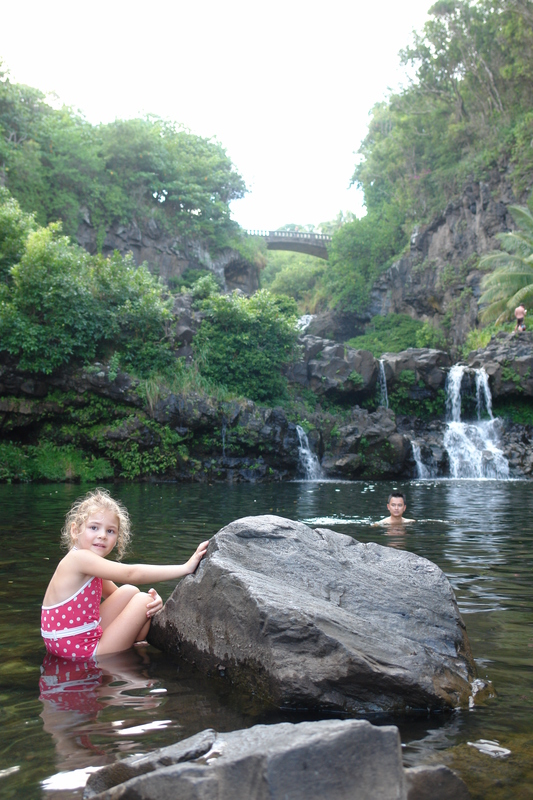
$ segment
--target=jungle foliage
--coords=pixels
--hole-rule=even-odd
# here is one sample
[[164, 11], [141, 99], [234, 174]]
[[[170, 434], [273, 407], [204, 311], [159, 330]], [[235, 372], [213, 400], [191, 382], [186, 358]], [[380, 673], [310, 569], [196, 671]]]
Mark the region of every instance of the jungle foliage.
[[373, 317], [367, 327], [364, 335], [353, 338], [346, 343], [352, 348], [369, 350], [377, 359], [385, 352], [395, 353], [410, 348], [425, 347], [444, 348], [446, 343], [442, 334], [430, 325], [414, 319], [405, 314], [390, 314], [385, 317], [379, 316]]
[[0, 184], [5, 184], [24, 211], [33, 213], [41, 226], [61, 219], [65, 233], [74, 237], [82, 218], [88, 219], [98, 232], [100, 247], [107, 229], [115, 220], [126, 223], [135, 218], [139, 223], [152, 220], [175, 233], [201, 239], [213, 250], [226, 246], [231, 239], [239, 236], [239, 226], [230, 219], [229, 202], [245, 194], [245, 185], [219, 142], [194, 135], [183, 127], [153, 116], [93, 126], [71, 108], [54, 109], [39, 90], [12, 82], [0, 61]]
[[204, 301], [203, 308], [206, 315], [194, 340], [200, 372], [209, 380], [223, 385], [235, 393], [263, 403], [273, 403], [286, 396], [286, 381], [281, 372], [283, 365], [295, 358], [298, 333], [295, 324], [298, 310], [295, 301], [285, 296], [277, 297], [265, 290], [261, 290], [250, 298], [237, 295], [213, 295]]
[[175, 360], [168, 329], [170, 314], [169, 300], [165, 298], [164, 288], [144, 266], [136, 267], [131, 258], [115, 253], [112, 257], [92, 256], [62, 235], [60, 223], [52, 223], [45, 228], [35, 224], [5, 189], [0, 189], [0, 351], [16, 359], [20, 369], [47, 374], [74, 361], [86, 363], [96, 358], [107, 358], [117, 354], [121, 366], [143, 376], [154, 371], [168, 369]]
[[481, 314], [482, 320], [500, 323], [513, 318], [514, 309], [522, 304], [530, 307], [533, 300], [533, 215], [526, 207], [510, 206], [512, 216], [518, 226], [518, 230], [497, 235], [502, 250], [489, 253], [480, 260], [480, 268], [490, 268], [494, 270], [484, 278], [482, 285], [483, 293], [479, 299], [479, 304], [485, 307]]
[[403, 63], [413, 77], [404, 89], [374, 106], [367, 135], [359, 151], [359, 160], [352, 179], [364, 192], [367, 216], [344, 226], [333, 238], [329, 267], [318, 290], [324, 301], [341, 309], [360, 311], [368, 304], [370, 283], [400, 255], [414, 226], [428, 222], [445, 208], [448, 202], [458, 195], [466, 179], [486, 177], [492, 168], [508, 167], [518, 194], [528, 187], [533, 169], [533, 9], [530, 0], [438, 0], [429, 11], [430, 17], [421, 32], [414, 35], [413, 43], [401, 53]]

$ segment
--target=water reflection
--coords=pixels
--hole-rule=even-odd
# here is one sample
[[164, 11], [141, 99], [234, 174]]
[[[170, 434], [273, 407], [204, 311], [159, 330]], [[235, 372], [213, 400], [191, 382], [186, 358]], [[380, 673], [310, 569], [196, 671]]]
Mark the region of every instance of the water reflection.
[[[155, 688], [156, 683], [148, 673], [149, 659], [140, 647], [104, 658], [98, 661], [74, 662], [47, 654], [43, 660], [39, 685], [42, 707], [41, 716], [44, 731], [52, 737], [55, 748], [57, 774], [44, 781], [44, 788], [52, 792], [70, 791], [85, 784], [88, 766], [93, 769], [116, 759], [110, 752], [105, 740], [110, 738], [114, 741], [121, 735], [125, 735], [123, 746], [119, 743], [118, 750], [124, 752], [131, 750], [131, 736], [153, 728], [153, 722], [132, 727], [128, 714], [134, 714], [138, 720], [138, 713], [156, 709], [161, 705], [162, 698]], [[111, 706], [119, 707], [121, 719], [105, 719], [104, 711]], [[155, 725], [160, 728], [164, 723], [160, 719]]]
[[[116, 485], [111, 491], [128, 506], [135, 526], [131, 562], [179, 562], [186, 559], [199, 542], [233, 520], [248, 515], [275, 514], [351, 535], [358, 540], [403, 548], [435, 561], [453, 583], [481, 677], [492, 681], [498, 697], [471, 711], [416, 720], [386, 719], [400, 727], [406, 762], [413, 764], [457, 758], [458, 747], [463, 756], [455, 764], [463, 776], [488, 774], [481, 760], [495, 761], [466, 744], [487, 738], [513, 751], [508, 763], [498, 763], [499, 777], [509, 781], [507, 797], [525, 797], [526, 778], [510, 770], [520, 752], [531, 764], [533, 725], [529, 709], [533, 700], [531, 677], [533, 588], [530, 580], [533, 563], [533, 493], [529, 482], [415, 480], [410, 482], [331, 482], [265, 485]], [[228, 731], [261, 722], [276, 722], [288, 715], [266, 715], [255, 700], [223, 681], [205, 680], [175, 664], [170, 658], [153, 650], [131, 651], [132, 663], [97, 663], [98, 673], [90, 671], [60, 697], [61, 676], [44, 667], [38, 701], [39, 668], [44, 651], [39, 635], [39, 609], [44, 591], [59, 557], [58, 534], [66, 511], [87, 486], [0, 486], [2, 553], [0, 591], [3, 613], [0, 617], [2, 727], [0, 731], [0, 789], [3, 799], [24, 797], [28, 800], [81, 797], [80, 783], [87, 770], [134, 752], [143, 753], [211, 727]], [[406, 492], [409, 515], [417, 520], [398, 535], [374, 524], [385, 515], [388, 494], [394, 489]], [[474, 797], [501, 800], [486, 787]], [[172, 582], [157, 587], [165, 600], [172, 591]], [[71, 788], [59, 788], [57, 777], [60, 773], [71, 781]]]

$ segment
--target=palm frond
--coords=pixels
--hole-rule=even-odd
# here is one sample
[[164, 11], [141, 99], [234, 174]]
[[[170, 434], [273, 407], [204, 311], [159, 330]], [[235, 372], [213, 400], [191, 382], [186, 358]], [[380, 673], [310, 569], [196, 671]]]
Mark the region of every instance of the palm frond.
[[507, 306], [514, 310], [518, 305], [522, 304], [526, 304], [531, 305], [533, 302], [533, 284], [530, 284], [517, 291], [513, 297], [509, 300]]
[[506, 300], [500, 300], [491, 304], [481, 312], [480, 317], [483, 322], [489, 322], [494, 321], [501, 322], [510, 317], [510, 315], [506, 305]]
[[479, 264], [479, 268], [504, 266], [510, 263], [522, 263], [523, 259], [517, 256], [514, 256], [508, 253], [499, 251], [494, 251], [480, 258]]
[[508, 207], [511, 215], [517, 226], [529, 234], [533, 236], [533, 215], [527, 207], [512, 205]]
[[527, 235], [520, 231], [516, 231], [508, 234], [503, 234], [501, 238], [502, 243], [508, 252], [515, 253], [524, 257], [528, 256], [533, 250], [533, 237]]
[[481, 285], [483, 290], [485, 290], [495, 286], [511, 286], [515, 283], [517, 284], [517, 288], [526, 284], [527, 283], [533, 283], [533, 274], [528, 270], [520, 269], [516, 269], [508, 272], [495, 272], [488, 276], [483, 280]]

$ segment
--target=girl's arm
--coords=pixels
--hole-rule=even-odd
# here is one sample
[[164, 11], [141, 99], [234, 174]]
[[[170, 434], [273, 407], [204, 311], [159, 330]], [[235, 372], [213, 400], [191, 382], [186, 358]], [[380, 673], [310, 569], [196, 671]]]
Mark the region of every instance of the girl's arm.
[[148, 565], [144, 564], [128, 565], [110, 561], [86, 549], [71, 550], [69, 555], [71, 562], [81, 573], [102, 578], [106, 582], [116, 582], [122, 584], [126, 583], [135, 585], [153, 583], [162, 581], [173, 580], [194, 572], [207, 549], [208, 541], [201, 543], [188, 561], [182, 565]]

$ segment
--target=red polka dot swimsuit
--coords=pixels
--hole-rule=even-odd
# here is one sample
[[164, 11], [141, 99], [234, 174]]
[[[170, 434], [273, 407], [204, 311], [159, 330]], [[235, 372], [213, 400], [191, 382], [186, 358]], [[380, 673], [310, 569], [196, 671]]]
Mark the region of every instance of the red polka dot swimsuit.
[[98, 644], [103, 632], [100, 623], [100, 604], [102, 593], [102, 579], [98, 577], [92, 577], [78, 590], [76, 594], [59, 604], [52, 606], [42, 606], [41, 623], [41, 634], [48, 652], [54, 655], [75, 660], [85, 660], [95, 657]]

